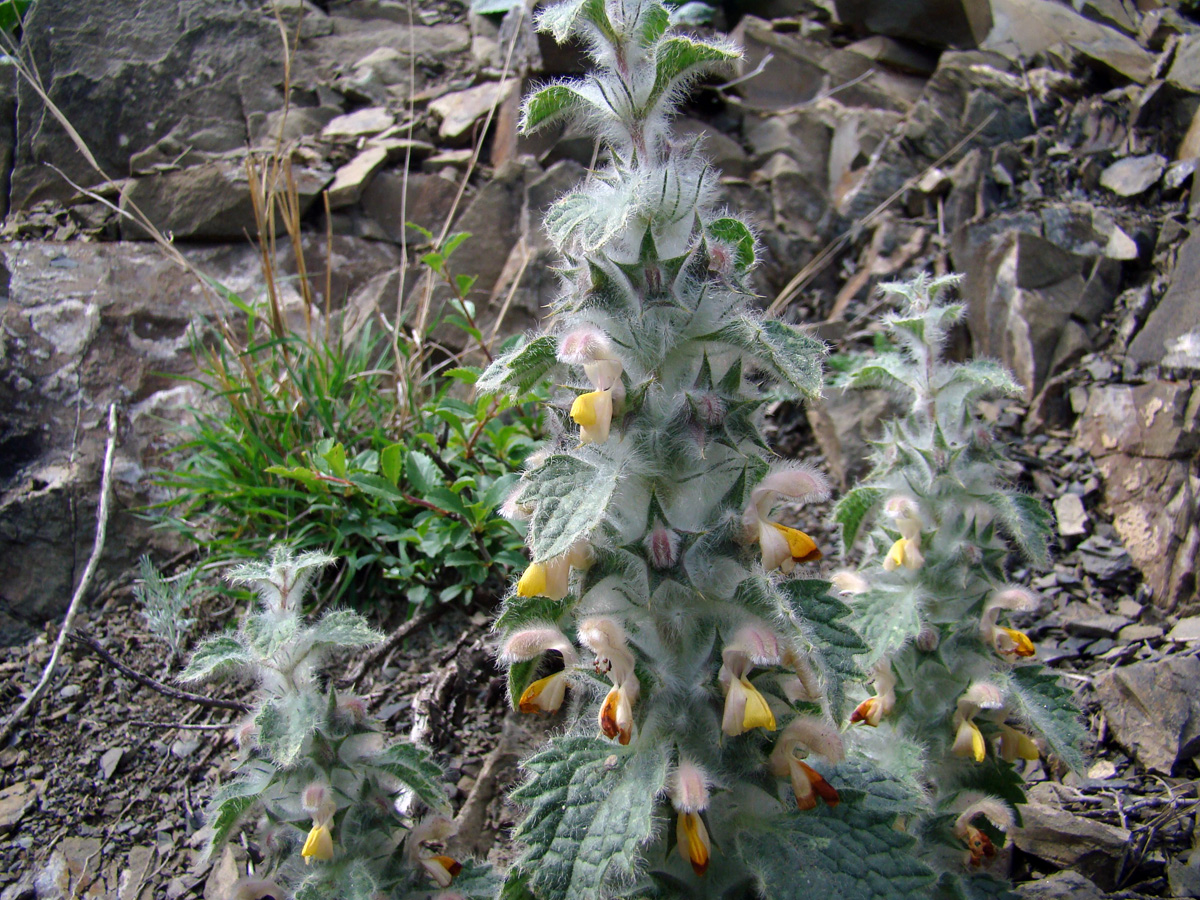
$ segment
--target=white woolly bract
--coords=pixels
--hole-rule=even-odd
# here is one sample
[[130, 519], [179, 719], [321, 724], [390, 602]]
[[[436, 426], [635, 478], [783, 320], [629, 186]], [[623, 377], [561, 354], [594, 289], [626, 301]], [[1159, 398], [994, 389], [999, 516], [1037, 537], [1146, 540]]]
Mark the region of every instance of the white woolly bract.
[[780, 776], [788, 774], [788, 759], [796, 755], [797, 750], [805, 751], [800, 755], [815, 754], [832, 763], [838, 763], [844, 759], [845, 754], [843, 741], [837, 730], [827, 721], [816, 716], [806, 715], [794, 718], [781, 732], [771, 756], [770, 763], [773, 773]]
[[954, 827], [954, 834], [961, 839], [966, 835], [966, 828], [976, 816], [983, 815], [1000, 831], [1007, 832], [1015, 825], [1015, 818], [1011, 807], [999, 798], [975, 792], [965, 792], [959, 796], [956, 804], [966, 804], [956, 819]]
[[533, 659], [548, 651], [559, 651], [567, 665], [574, 665], [578, 660], [578, 655], [574, 647], [558, 627], [549, 624], [521, 629], [508, 637], [502, 646], [499, 658], [501, 662], [510, 663]]
[[686, 758], [681, 758], [678, 766], [670, 775], [668, 781], [668, 794], [676, 810], [685, 813], [698, 813], [707, 808], [709, 801], [709, 790], [710, 778], [704, 769]]

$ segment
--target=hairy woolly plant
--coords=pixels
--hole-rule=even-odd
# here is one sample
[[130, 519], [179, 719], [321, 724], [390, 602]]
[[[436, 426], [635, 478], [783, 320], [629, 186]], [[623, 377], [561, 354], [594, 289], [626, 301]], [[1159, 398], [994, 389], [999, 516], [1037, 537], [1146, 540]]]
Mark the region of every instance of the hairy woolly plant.
[[[307, 625], [300, 606], [315, 575], [336, 559], [322, 552], [293, 553], [277, 546], [267, 562], [241, 565], [228, 576], [234, 583], [251, 585], [260, 599], [260, 611], [247, 617], [238, 633], [209, 637], [197, 648], [180, 680], [195, 681], [239, 671], [255, 678], [259, 687], [255, 706], [237, 733], [241, 751], [236, 778], [216, 791], [209, 808], [210, 854], [221, 846], [246, 819], [258, 819], [261, 860], [255, 876], [237, 883], [233, 899], [368, 900], [438, 897], [492, 897], [497, 887], [489, 869], [458, 863], [441, 846], [454, 832], [439, 769], [421, 747], [387, 740], [370, 717], [363, 699], [338, 695], [321, 681], [320, 667], [333, 649], [366, 647], [382, 639], [358, 613], [335, 609]], [[409, 817], [417, 800], [430, 810], [421, 821]]]
[[895, 793], [876, 789], [887, 777], [861, 764], [842, 764], [843, 678], [860, 675], [852, 657], [866, 649], [844, 622], [848, 610], [821, 580], [800, 575], [821, 554], [812, 539], [797, 527], [797, 505], [829, 493], [823, 477], [807, 465], [778, 462], [764, 442], [756, 418], [767, 396], [806, 397], [819, 392], [823, 346], [792, 326], [762, 319], [748, 308], [747, 274], [756, 261], [756, 240], [747, 223], [716, 208], [717, 177], [695, 142], [674, 139], [668, 118], [683, 89], [697, 76], [738, 57], [731, 44], [672, 33], [666, 8], [655, 0], [568, 0], [542, 10], [539, 25], [559, 40], [582, 39], [597, 68], [585, 80], [550, 83], [525, 100], [523, 127], [528, 132], [565, 117], [590, 126], [606, 147], [606, 165], [553, 205], [544, 223], [562, 255], [561, 290], [546, 330], [496, 360], [476, 384], [483, 393], [517, 393], [550, 376], [561, 386], [549, 412], [559, 436], [531, 462], [503, 510], [526, 523], [531, 560], [495, 623], [514, 705], [527, 713], [561, 714], [562, 733], [525, 763], [526, 779], [513, 796], [530, 810], [515, 834], [525, 848], [505, 882], [504, 898], [803, 897], [815, 889], [846, 898], [922, 897], [930, 875], [907, 851], [912, 839], [895, 829]]
[[1020, 390], [1001, 364], [981, 359], [955, 364], [942, 359], [949, 330], [963, 317], [963, 306], [941, 300], [957, 277], [919, 278], [908, 283], [883, 286], [902, 306], [884, 322], [896, 349], [859, 360], [843, 378], [852, 387], [883, 387], [911, 401], [907, 415], [885, 422], [883, 437], [874, 445], [873, 471], [838, 503], [835, 511], [847, 550], [861, 538], [865, 546], [862, 567], [832, 576], [853, 609], [851, 621], [871, 649], [864, 660], [872, 675], [873, 692], [852, 714], [862, 749], [925, 801], [913, 808], [909, 830], [922, 836], [921, 856], [941, 873], [942, 897], [991, 897], [1004, 886], [987, 868], [1003, 833], [1016, 819], [1025, 797], [1017, 762], [1046, 755], [1077, 769], [1084, 733], [1069, 692], [1035, 661], [1032, 641], [1006, 621], [1012, 613], [1035, 610], [1038, 599], [1027, 589], [1009, 582], [1008, 569], [1014, 562], [1043, 567], [1049, 560], [1050, 519], [1038, 502], [1010, 485], [1002, 472], [1004, 446], [994, 440], [977, 412], [979, 399], [1016, 394]]

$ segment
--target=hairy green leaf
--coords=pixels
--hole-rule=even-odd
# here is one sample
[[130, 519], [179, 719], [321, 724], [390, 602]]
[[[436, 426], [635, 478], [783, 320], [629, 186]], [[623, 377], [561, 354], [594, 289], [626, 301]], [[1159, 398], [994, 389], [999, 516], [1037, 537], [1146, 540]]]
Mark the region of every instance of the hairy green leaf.
[[732, 48], [683, 36], [677, 36], [663, 40], [657, 45], [655, 55], [655, 82], [650, 94], [650, 103], [656, 102], [660, 97], [669, 92], [680, 83], [703, 72], [737, 60], [741, 54]]
[[856, 486], [846, 493], [835, 505], [833, 514], [835, 522], [842, 526], [842, 537], [843, 549], [848, 552], [854, 545], [863, 521], [877, 505], [885, 494], [883, 489], [867, 486]]
[[569, 117], [589, 103], [574, 85], [566, 83], [559, 83], [547, 86], [527, 97], [523, 106], [520, 128], [523, 133], [531, 134], [543, 127]]
[[1088, 733], [1082, 722], [1071, 691], [1059, 684], [1057, 676], [1036, 665], [1014, 667], [1010, 674], [1010, 691], [1017, 704], [1017, 714], [1032, 725], [1046, 740], [1051, 751], [1073, 770], [1081, 772], [1084, 761], [1081, 748], [1088, 741]]
[[604, 0], [566, 0], [543, 9], [538, 15], [537, 26], [540, 30], [549, 32], [558, 43], [563, 43], [581, 28], [581, 19], [589, 23], [611, 40], [617, 37], [607, 14]]
[[727, 344], [747, 352], [763, 369], [780, 382], [786, 393], [799, 397], [819, 397], [821, 389], [821, 361], [825, 352], [824, 343], [807, 335], [793, 327], [774, 320], [757, 321], [748, 317], [741, 317], [715, 332], [696, 338]]
[[616, 895], [618, 887], [636, 874], [635, 866], [643, 846], [655, 832], [654, 799], [665, 788], [668, 766], [666, 749], [657, 747], [635, 750], [593, 738], [567, 737], [556, 740], [525, 763], [525, 768], [535, 776], [513, 792], [512, 798], [530, 809], [514, 836], [527, 846], [516, 866], [528, 877], [530, 888], [542, 900], [602, 900]]
[[896, 353], [884, 353], [872, 358], [857, 360], [848, 372], [837, 380], [840, 385], [855, 389], [880, 388], [904, 395], [911, 395], [915, 374], [914, 366]]
[[233, 636], [222, 635], [205, 639], [195, 650], [186, 668], [179, 676], [181, 682], [194, 682], [248, 664], [251, 660], [241, 642]]
[[329, 611], [311, 628], [310, 636], [314, 643], [345, 647], [361, 647], [370, 646], [383, 640], [383, 635], [371, 627], [360, 614], [352, 610], [343, 609]]
[[398, 780], [432, 810], [447, 810], [447, 799], [441, 783], [443, 776], [439, 767], [431, 760], [427, 751], [413, 744], [397, 743], [388, 747], [380, 754], [366, 761], [370, 766]]
[[917, 637], [921, 630], [921, 593], [917, 585], [889, 585], [875, 587], [854, 597], [851, 623], [870, 649], [863, 659], [863, 665], [868, 668], [881, 659], [894, 653]]
[[542, 562], [567, 552], [577, 540], [585, 538], [604, 519], [608, 504], [617, 483], [616, 469], [605, 471], [569, 455], [554, 455], [529, 475], [530, 481], [521, 494], [521, 502], [534, 505], [534, 512], [530, 521], [529, 540], [535, 562]]
[[928, 900], [933, 874], [915, 858], [913, 838], [894, 828], [894, 817], [860, 805], [845, 802], [832, 809], [824, 805], [806, 812], [791, 811], [771, 819], [751, 820], [735, 839], [736, 851], [760, 883], [762, 894], [775, 900], [810, 900], [814, 897], [836, 897], [840, 900]]
[[481, 396], [499, 394], [515, 395], [526, 392], [544, 378], [557, 362], [557, 341], [552, 335], [542, 335], [513, 349], [494, 360], [476, 382], [476, 391]]
[[706, 230], [713, 238], [734, 248], [736, 256], [735, 264], [737, 269], [744, 272], [750, 269], [756, 261], [755, 242], [753, 233], [741, 220], [730, 217], [723, 217], [710, 222]]
[[247, 794], [230, 796], [224, 799], [219, 805], [215, 805], [215, 813], [211, 817], [209, 822], [212, 832], [208, 848], [209, 857], [223, 845], [248, 811], [256, 805], [258, 799], [256, 795]]
[[988, 507], [995, 512], [999, 524], [1014, 542], [1024, 557], [1035, 566], [1043, 568], [1049, 564], [1050, 541], [1053, 531], [1053, 523], [1050, 515], [1036, 498], [1016, 492], [997, 492], [985, 498]]
[[808, 659], [818, 670], [823, 682], [835, 721], [843, 720], [844, 684], [846, 680], [861, 680], [862, 672], [854, 658], [870, 649], [850, 626], [851, 608], [830, 594], [831, 585], [826, 581], [793, 579], [783, 582], [778, 588], [787, 600], [792, 619], [803, 631], [810, 642]]

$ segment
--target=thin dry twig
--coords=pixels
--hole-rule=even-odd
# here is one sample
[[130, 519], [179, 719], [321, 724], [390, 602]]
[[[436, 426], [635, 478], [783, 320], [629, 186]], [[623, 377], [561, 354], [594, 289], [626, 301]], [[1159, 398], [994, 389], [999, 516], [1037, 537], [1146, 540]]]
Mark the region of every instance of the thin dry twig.
[[109, 406], [106, 448], [102, 471], [95, 537], [92, 551], [69, 605], [52, 652], [39, 681], [22, 704], [0, 729], [0, 745], [5, 744], [17, 723], [39, 702], [45, 693], [55, 672], [80, 604], [89, 587], [103, 549], [106, 537], [111, 495], [111, 478], [117, 438], [117, 408], [115, 402]]
[[170, 698], [212, 708], [227, 709], [244, 713], [250, 711], [251, 707], [240, 701], [209, 697], [174, 688], [156, 680], [124, 664], [89, 636], [78, 632], [72, 632], [66, 636], [72, 641], [87, 647], [107, 663], [121, 673], [142, 685]]
[[443, 609], [440, 605], [415, 616], [401, 624], [381, 643], [372, 648], [372, 650], [358, 661], [342, 681], [344, 685], [350, 688], [356, 688], [370, 668], [414, 632], [423, 630], [439, 617]]

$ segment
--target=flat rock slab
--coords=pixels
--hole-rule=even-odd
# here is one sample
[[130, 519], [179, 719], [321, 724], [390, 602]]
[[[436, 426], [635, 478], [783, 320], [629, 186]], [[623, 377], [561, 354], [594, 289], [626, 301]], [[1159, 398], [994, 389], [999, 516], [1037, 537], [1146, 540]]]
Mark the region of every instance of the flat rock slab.
[[1013, 843], [1025, 852], [1063, 868], [1071, 867], [1091, 877], [1111, 881], [1115, 865], [1130, 837], [1128, 830], [1083, 817], [1031, 796], [1030, 802], [1021, 808], [1023, 827], [1013, 830]]
[[1104, 673], [1096, 682], [1096, 694], [1116, 740], [1149, 769], [1169, 775], [1178, 762], [1190, 758], [1200, 751], [1200, 693], [1195, 689], [1200, 680], [1200, 659], [1190, 656], [1176, 656], [1158, 660], [1139, 663]]
[[1159, 181], [1166, 167], [1167, 160], [1159, 154], [1125, 158], [1112, 164], [1101, 173], [1100, 184], [1117, 195], [1124, 197], [1131, 197], [1143, 193]]
[[0, 791], [0, 834], [10, 831], [17, 825], [26, 813], [36, 802], [44, 785], [44, 780], [31, 780], [14, 784]]
[[1041, 880], [1020, 885], [1017, 892], [1025, 900], [1104, 900], [1104, 895], [1094, 883], [1078, 873], [1070, 871], [1062, 871]]

